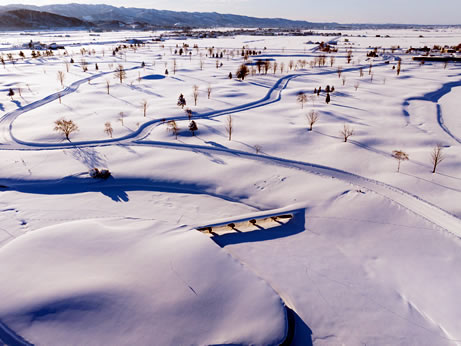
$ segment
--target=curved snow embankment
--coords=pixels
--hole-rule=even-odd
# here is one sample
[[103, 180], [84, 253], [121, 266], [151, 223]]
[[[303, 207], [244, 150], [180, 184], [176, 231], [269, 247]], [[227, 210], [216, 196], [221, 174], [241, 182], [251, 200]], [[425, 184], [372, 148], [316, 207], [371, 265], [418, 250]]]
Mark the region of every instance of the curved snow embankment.
[[437, 107], [438, 117], [438, 122], [441, 127], [456, 141], [461, 144], [461, 118], [459, 115], [459, 110], [461, 95], [461, 80], [457, 86], [453, 87], [451, 91], [442, 96], [438, 101]]
[[[448, 96], [454, 92], [453, 89], [461, 87], [461, 80], [459, 81], [449, 82], [442, 85], [442, 87], [434, 91], [427, 93], [422, 96], [416, 97], [411, 97], [405, 100], [402, 105], [403, 107], [403, 112], [405, 116], [410, 117], [410, 113], [408, 109], [412, 101], [428, 101], [437, 104], [437, 120], [438, 124], [445, 133], [457, 142], [461, 144], [461, 125], [457, 125], [455, 131], [451, 131], [450, 127], [445, 120], [443, 115], [442, 108], [446, 108], [445, 110], [449, 115], [453, 112], [457, 111], [457, 105], [453, 107], [453, 102], [446, 99], [449, 97], [451, 98], [455, 97], [455, 101], [459, 99], [459, 96], [456, 100], [456, 96]], [[441, 103], [446, 105], [445, 107], [441, 107]], [[454, 116], [450, 116], [450, 118]]]

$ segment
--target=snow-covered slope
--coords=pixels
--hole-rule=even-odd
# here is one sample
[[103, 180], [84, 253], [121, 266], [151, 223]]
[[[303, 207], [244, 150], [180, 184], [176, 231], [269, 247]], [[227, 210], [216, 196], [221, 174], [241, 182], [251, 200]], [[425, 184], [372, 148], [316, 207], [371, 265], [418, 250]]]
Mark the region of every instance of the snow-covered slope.
[[[49, 345], [76, 344], [259, 344], [278, 344], [287, 336], [293, 345], [451, 345], [460, 343], [459, 280], [461, 224], [460, 125], [457, 113], [461, 83], [460, 64], [415, 63], [405, 49], [423, 44], [456, 45], [461, 37], [459, 30], [421, 32], [403, 31], [347, 31], [348, 36], [331, 38], [340, 51], [327, 55], [325, 66], [312, 66], [323, 54], [313, 42], [326, 39], [322, 36], [307, 37], [258, 37], [246, 36], [151, 43], [149, 33], [102, 33], [99, 37], [80, 32], [41, 34], [44, 42], [63, 41], [68, 50], [48, 57], [31, 58], [30, 51], [18, 47], [38, 36], [15, 33], [6, 36], [2, 49], [6, 61], [0, 72], [0, 272], [5, 281], [0, 290], [0, 340]], [[250, 72], [244, 80], [229, 78], [245, 60], [241, 55], [242, 46], [262, 53], [247, 60]], [[72, 119], [80, 128], [67, 139], [53, 128], [59, 118]], [[249, 224], [247, 220], [282, 213], [294, 214], [292, 221]], [[113, 176], [104, 181], [89, 177], [89, 168], [108, 168]], [[208, 235], [195, 230], [203, 226], [240, 222], [236, 228], [224, 227]], [[440, 143], [444, 159], [432, 174], [431, 151]], [[116, 46], [136, 37], [148, 43], [139, 47], [128, 47], [113, 55]], [[410, 157], [398, 169], [392, 150], [404, 150]], [[258, 72], [255, 59], [269, 59], [271, 70]], [[190, 108], [199, 130], [191, 134], [186, 108]], [[120, 64], [127, 71], [122, 84], [112, 71]], [[310, 131], [307, 117], [312, 110], [319, 116]], [[369, 46], [381, 47], [377, 58], [368, 58]], [[345, 142], [341, 132], [347, 124], [354, 134]], [[184, 110], [176, 104], [181, 92], [188, 102]], [[182, 43], [198, 47], [178, 55]], [[327, 105], [325, 86], [335, 86]], [[178, 126], [177, 139], [171, 131], [170, 119]], [[298, 103], [300, 91], [308, 97], [305, 103]], [[223, 54], [222, 58], [210, 58], [210, 52]], [[59, 70], [64, 73], [63, 84], [57, 79]], [[352, 49], [352, 61], [347, 63], [347, 51]], [[197, 102], [193, 98], [194, 85], [198, 87]], [[284, 303], [294, 312], [287, 315]], [[232, 118], [232, 137], [228, 129]], [[401, 73], [396, 73], [401, 58]]]

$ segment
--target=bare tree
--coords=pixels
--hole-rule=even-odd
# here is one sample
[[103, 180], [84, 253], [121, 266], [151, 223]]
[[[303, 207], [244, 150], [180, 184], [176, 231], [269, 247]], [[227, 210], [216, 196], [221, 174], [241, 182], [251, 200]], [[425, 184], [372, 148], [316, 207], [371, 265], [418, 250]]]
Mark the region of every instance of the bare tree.
[[57, 74], [57, 78], [63, 88], [64, 78], [65, 80], [65, 75], [63, 71], [58, 71]]
[[319, 116], [317, 112], [313, 110], [311, 110], [306, 116], [309, 126], [309, 131], [312, 131], [313, 127], [313, 126], [318, 120]]
[[179, 128], [175, 120], [169, 120], [167, 123], [167, 130], [175, 135], [176, 140], [177, 139], [179, 131]]
[[335, 57], [334, 56], [330, 56], [330, 67], [334, 67], [333, 66], [335, 62]]
[[173, 59], [173, 74], [175, 74], [177, 68], [177, 64], [176, 59]]
[[355, 91], [357, 91], [357, 89], [358, 89], [360, 84], [359, 81], [356, 81], [354, 84]]
[[199, 86], [195, 85], [193, 85], [193, 95], [195, 107], [197, 105], [197, 101], [199, 93]]
[[346, 77], [344, 74], [342, 77], [342, 85], [344, 86], [346, 83]]
[[208, 85], [207, 92], [208, 99], [210, 99], [211, 94], [212, 90], [212, 89], [211, 85]]
[[340, 132], [344, 140], [344, 142], [347, 142], [349, 137], [353, 135], [354, 134], [354, 130], [353, 129], [348, 126], [350, 125], [344, 124], [343, 128]]
[[111, 139], [113, 134], [113, 129], [110, 122], [106, 122], [105, 125], [104, 133], [105, 132]]
[[361, 66], [359, 70], [360, 77], [363, 77], [364, 76], [363, 69]]
[[338, 66], [337, 69], [338, 78], [341, 78], [342, 72], [342, 67], [340, 66]]
[[82, 68], [83, 72], [87, 72], [88, 70], [88, 64], [85, 59], [81, 59], [80, 64]]
[[114, 72], [114, 77], [117, 79], [119, 79], [120, 83], [123, 83], [123, 81], [126, 77], [126, 72], [124, 68], [120, 63], [116, 68]]
[[69, 139], [69, 135], [74, 132], [78, 131], [78, 126], [71, 120], [66, 120], [63, 118], [56, 121], [55, 120], [55, 125], [54, 130], [61, 133], [65, 135], [66, 139], [70, 141]]
[[400, 170], [400, 166], [402, 160], [403, 161], [409, 160], [409, 155], [403, 151], [401, 150], [394, 150], [392, 153], [392, 157], [398, 160], [398, 165], [397, 172], [401, 171]]
[[348, 50], [347, 53], [347, 62], [349, 65], [352, 59], [352, 50]]
[[144, 117], [146, 117], [147, 107], [148, 109], [148, 104], [147, 100], [143, 100], [142, 105], [143, 109], [143, 113]]
[[110, 81], [108, 80], [106, 80], [106, 84], [107, 94], [110, 94]]
[[433, 149], [432, 153], [431, 154], [431, 163], [433, 164], [433, 168], [432, 173], [435, 173], [438, 166], [445, 158], [442, 152], [443, 148], [441, 145], [442, 144], [437, 144]]
[[307, 95], [302, 91], [300, 91], [297, 95], [297, 103], [298, 101], [301, 105], [303, 110], [304, 104], [305, 102], [306, 104], [308, 97], [307, 99]]
[[256, 154], [258, 154], [262, 152], [262, 146], [260, 145], [254, 145], [254, 147]]
[[396, 73], [397, 71], [397, 76], [399, 76], [401, 71], [401, 60], [399, 60], [397, 64], [397, 69]]
[[233, 120], [231, 115], [228, 115], [226, 119], [226, 123], [225, 128], [226, 132], [228, 135], [228, 139], [230, 142], [232, 138], [233, 126]]
[[124, 112], [121, 112], [119, 113], [120, 117], [119, 121], [120, 121], [122, 126], [124, 126]]

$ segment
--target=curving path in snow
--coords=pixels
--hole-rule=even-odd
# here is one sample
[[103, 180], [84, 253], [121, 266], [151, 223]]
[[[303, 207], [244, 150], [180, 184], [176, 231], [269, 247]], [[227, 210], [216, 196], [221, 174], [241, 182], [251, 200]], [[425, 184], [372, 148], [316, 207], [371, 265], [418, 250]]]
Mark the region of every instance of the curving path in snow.
[[435, 91], [424, 94], [423, 96], [407, 98], [402, 104], [403, 108], [403, 112], [405, 116], [409, 117], [410, 115], [408, 108], [411, 101], [428, 101], [436, 104], [437, 108], [437, 120], [438, 124], [445, 133], [457, 142], [461, 144], [461, 138], [455, 135], [446, 125], [443, 116], [442, 110], [439, 102], [441, 98], [451, 92], [453, 88], [461, 86], [461, 80], [457, 81], [449, 82], [442, 85], [442, 87]]
[[148, 141], [137, 141], [133, 144], [152, 146], [172, 149], [205, 152], [225, 155], [254, 160], [268, 164], [280, 166], [288, 168], [301, 170], [310, 173], [342, 180], [353, 185], [370, 190], [398, 204], [425, 219], [435, 225], [460, 238], [461, 238], [461, 220], [444, 210], [424, 200], [419, 197], [401, 189], [376, 180], [371, 179], [346, 171], [330, 167], [307, 162], [292, 160], [273, 156], [257, 154], [242, 151], [216, 147], [212, 147], [197, 145], [190, 145], [175, 143]]
[[[22, 114], [55, 100], [59, 97], [76, 91], [80, 85], [87, 81], [104, 75], [111, 72], [107, 72], [77, 81], [63, 91], [52, 94], [45, 98], [6, 114], [0, 120], [0, 131], [5, 141], [4, 145], [8, 144], [8, 149], [33, 149], [38, 150], [71, 148], [77, 146], [99, 146], [116, 144], [143, 145], [167, 148], [179, 150], [203, 151], [226, 155], [230, 155], [295, 169], [299, 169], [311, 173], [339, 179], [355, 185], [375, 192], [395, 202], [454, 235], [461, 238], [461, 220], [444, 210], [416, 196], [405, 191], [387, 184], [360, 176], [349, 172], [329, 167], [306, 162], [291, 160], [273, 156], [256, 154], [230, 149], [196, 145], [188, 145], [176, 143], [141, 140], [149, 134], [152, 127], [162, 122], [164, 119], [157, 119], [145, 123], [137, 130], [126, 136], [110, 139], [63, 143], [48, 143], [26, 142], [14, 136], [13, 131], [14, 121]], [[311, 73], [300, 73], [287, 75], [277, 80], [264, 97], [258, 100], [241, 105], [200, 114], [193, 115], [197, 119], [208, 119], [262, 107], [280, 101], [282, 92], [287, 86], [290, 81], [297, 77], [309, 75]], [[423, 96], [422, 99], [437, 102], [441, 97], [450, 91], [453, 87], [461, 85], [461, 81], [445, 84], [441, 89]], [[404, 108], [412, 100], [420, 99], [422, 98], [409, 98], [404, 103]], [[320, 72], [320, 74], [326, 74], [337, 73], [333, 70]], [[186, 115], [179, 118], [175, 116], [175, 120], [187, 119]], [[360, 67], [355, 67], [344, 70], [349, 71], [356, 70]]]
[[[127, 135], [115, 138], [99, 140], [79, 141], [64, 143], [53, 143], [31, 142], [22, 140], [14, 135], [14, 121], [21, 115], [58, 99], [76, 91], [79, 87], [90, 79], [98, 78], [112, 72], [105, 72], [76, 81], [62, 91], [50, 95], [44, 98], [5, 114], [0, 120], [0, 133], [3, 139], [4, 148], [16, 150], [21, 149], [33, 148], [35, 149], [68, 148], [76, 146], [90, 146], [128, 143], [134, 140], [138, 140], [147, 136], [153, 127], [169, 120], [187, 120], [188, 116], [174, 117], [167, 117], [160, 119], [156, 119], [144, 123], [135, 131]], [[292, 74], [279, 78], [268, 91], [264, 97], [258, 100], [236, 106], [204, 113], [198, 113], [194, 114], [194, 119], [210, 119], [262, 107], [280, 101], [282, 92], [288, 85], [291, 80], [299, 77], [311, 75], [311, 73], [308, 72], [304, 73]], [[334, 70], [327, 70], [318, 73], [315, 75], [325, 75], [338, 73]], [[349, 72], [359, 70], [361, 66], [344, 69], [343, 72]], [[140, 67], [134, 67], [128, 70], [138, 69]], [[375, 66], [385, 65], [382, 63]]]

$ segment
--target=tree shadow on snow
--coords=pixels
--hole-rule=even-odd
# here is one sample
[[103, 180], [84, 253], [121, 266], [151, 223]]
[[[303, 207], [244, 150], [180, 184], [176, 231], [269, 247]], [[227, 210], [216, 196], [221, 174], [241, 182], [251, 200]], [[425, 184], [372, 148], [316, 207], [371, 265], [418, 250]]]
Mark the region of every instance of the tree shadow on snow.
[[88, 169], [100, 167], [104, 167], [105, 165], [105, 161], [97, 151], [97, 150], [91, 147], [86, 148], [82, 148], [75, 146], [74, 150], [72, 150], [72, 157], [84, 164]]
[[21, 102], [17, 100], [13, 100], [10, 102], [13, 102], [19, 109], [21, 106]]

